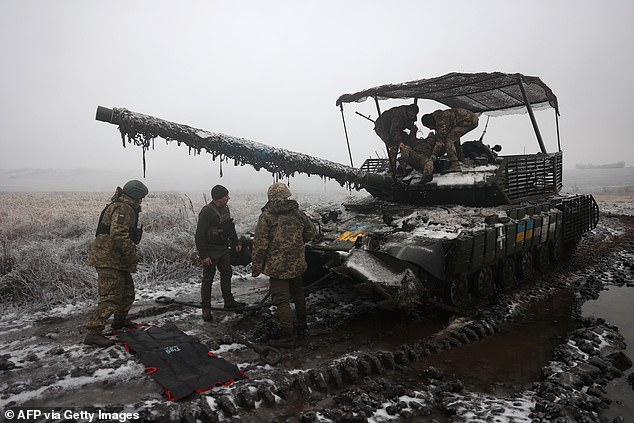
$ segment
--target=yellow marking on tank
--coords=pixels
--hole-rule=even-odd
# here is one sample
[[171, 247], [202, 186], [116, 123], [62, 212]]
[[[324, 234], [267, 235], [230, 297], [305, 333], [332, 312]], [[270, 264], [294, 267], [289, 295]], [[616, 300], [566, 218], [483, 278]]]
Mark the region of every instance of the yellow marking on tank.
[[365, 234], [364, 232], [352, 231], [346, 231], [340, 235], [338, 239], [341, 240], [345, 241], [356, 242], [357, 238], [364, 236]]

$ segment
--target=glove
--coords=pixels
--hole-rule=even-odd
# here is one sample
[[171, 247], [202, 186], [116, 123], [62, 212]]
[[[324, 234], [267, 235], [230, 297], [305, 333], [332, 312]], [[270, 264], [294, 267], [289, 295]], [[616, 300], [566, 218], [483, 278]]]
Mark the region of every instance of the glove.
[[431, 158], [432, 161], [436, 161], [437, 159], [436, 155], [432, 154], [430, 158]]

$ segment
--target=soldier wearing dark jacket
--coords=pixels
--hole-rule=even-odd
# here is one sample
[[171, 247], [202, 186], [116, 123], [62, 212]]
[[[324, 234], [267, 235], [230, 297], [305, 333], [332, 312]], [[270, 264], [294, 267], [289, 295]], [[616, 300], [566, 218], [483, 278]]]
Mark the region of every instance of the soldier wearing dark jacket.
[[203, 266], [203, 273], [201, 287], [202, 316], [205, 321], [214, 320], [211, 311], [211, 296], [212, 284], [217, 268], [220, 273], [220, 285], [225, 308], [235, 308], [242, 307], [246, 304], [234, 300], [231, 290], [232, 269], [231, 264], [231, 248], [241, 251], [241, 246], [238, 242], [234, 224], [227, 204], [230, 198], [228, 190], [223, 185], [216, 185], [211, 189], [212, 202], [204, 206], [199, 213], [195, 238], [196, 247]]
[[[280, 333], [278, 339], [271, 340], [272, 345], [293, 347], [296, 334], [302, 336], [306, 330], [306, 309], [302, 276], [307, 267], [305, 256], [305, 243], [315, 238], [315, 227], [303, 211], [299, 210], [298, 202], [290, 199], [291, 193], [285, 184], [277, 183], [270, 186], [267, 192], [268, 202], [263, 208], [257, 224], [252, 253], [252, 273], [254, 277], [262, 273], [270, 277], [270, 290], [273, 304], [277, 307], [277, 312], [280, 322]], [[291, 297], [295, 305], [295, 318], [293, 314], [290, 305]]]
[[134, 323], [128, 320], [127, 315], [135, 298], [134, 285], [131, 273], [135, 272], [139, 259], [136, 245], [140, 242], [142, 231], [138, 226], [138, 219], [142, 200], [148, 193], [147, 187], [141, 182], [137, 180], [131, 180], [126, 183], [123, 188], [118, 187], [111, 201], [102, 212], [97, 226], [96, 237], [91, 246], [88, 263], [96, 268], [98, 276], [99, 301], [96, 309], [87, 322], [87, 334], [83, 343], [90, 345], [109, 346], [114, 343], [102, 334], [109, 317], [114, 314], [114, 318], [111, 327], [117, 329], [134, 325]]
[[[417, 118], [417, 114], [419, 110], [418, 106], [413, 104], [394, 107], [383, 112], [376, 120], [374, 129], [378, 136], [383, 140], [387, 147], [390, 170], [393, 173], [395, 169], [396, 158], [401, 142], [409, 146], [410, 140], [414, 140], [417, 130], [415, 123]], [[409, 129], [409, 134], [404, 131]]]
[[460, 108], [443, 110], [437, 110], [430, 114], [423, 115], [421, 119], [422, 124], [428, 128], [435, 130], [436, 143], [431, 154], [438, 156], [445, 150], [450, 161], [450, 166], [445, 172], [461, 172], [461, 168], [457, 152], [460, 137], [464, 135], [478, 126], [478, 118], [476, 114], [468, 110]]

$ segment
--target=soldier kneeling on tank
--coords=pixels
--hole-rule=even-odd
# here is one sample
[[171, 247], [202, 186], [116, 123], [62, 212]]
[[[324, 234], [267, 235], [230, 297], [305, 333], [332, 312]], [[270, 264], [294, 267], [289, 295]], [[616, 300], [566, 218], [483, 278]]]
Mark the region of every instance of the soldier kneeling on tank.
[[401, 160], [422, 173], [422, 183], [427, 183], [433, 180], [434, 163], [436, 156], [432, 154], [435, 143], [435, 138], [433, 134], [431, 134], [426, 138], [420, 139], [407, 145], [403, 143], [400, 144]]

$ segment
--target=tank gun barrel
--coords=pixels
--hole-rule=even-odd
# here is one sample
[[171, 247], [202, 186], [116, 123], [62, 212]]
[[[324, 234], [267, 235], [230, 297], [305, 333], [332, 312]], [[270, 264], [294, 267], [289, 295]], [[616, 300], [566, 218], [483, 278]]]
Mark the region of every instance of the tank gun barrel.
[[318, 175], [336, 180], [342, 185], [348, 183], [358, 187], [368, 180], [368, 173], [352, 167], [307, 155], [224, 134], [214, 133], [131, 111], [124, 108], [109, 108], [97, 106], [96, 120], [118, 125], [124, 145], [126, 141], [142, 147], [144, 152], [150, 147], [153, 140], [158, 137], [179, 143], [183, 143], [198, 153], [204, 150], [216, 157], [233, 159], [239, 165], [249, 164], [257, 170], [264, 169], [279, 176], [292, 176], [297, 173], [304, 173], [308, 175]]

